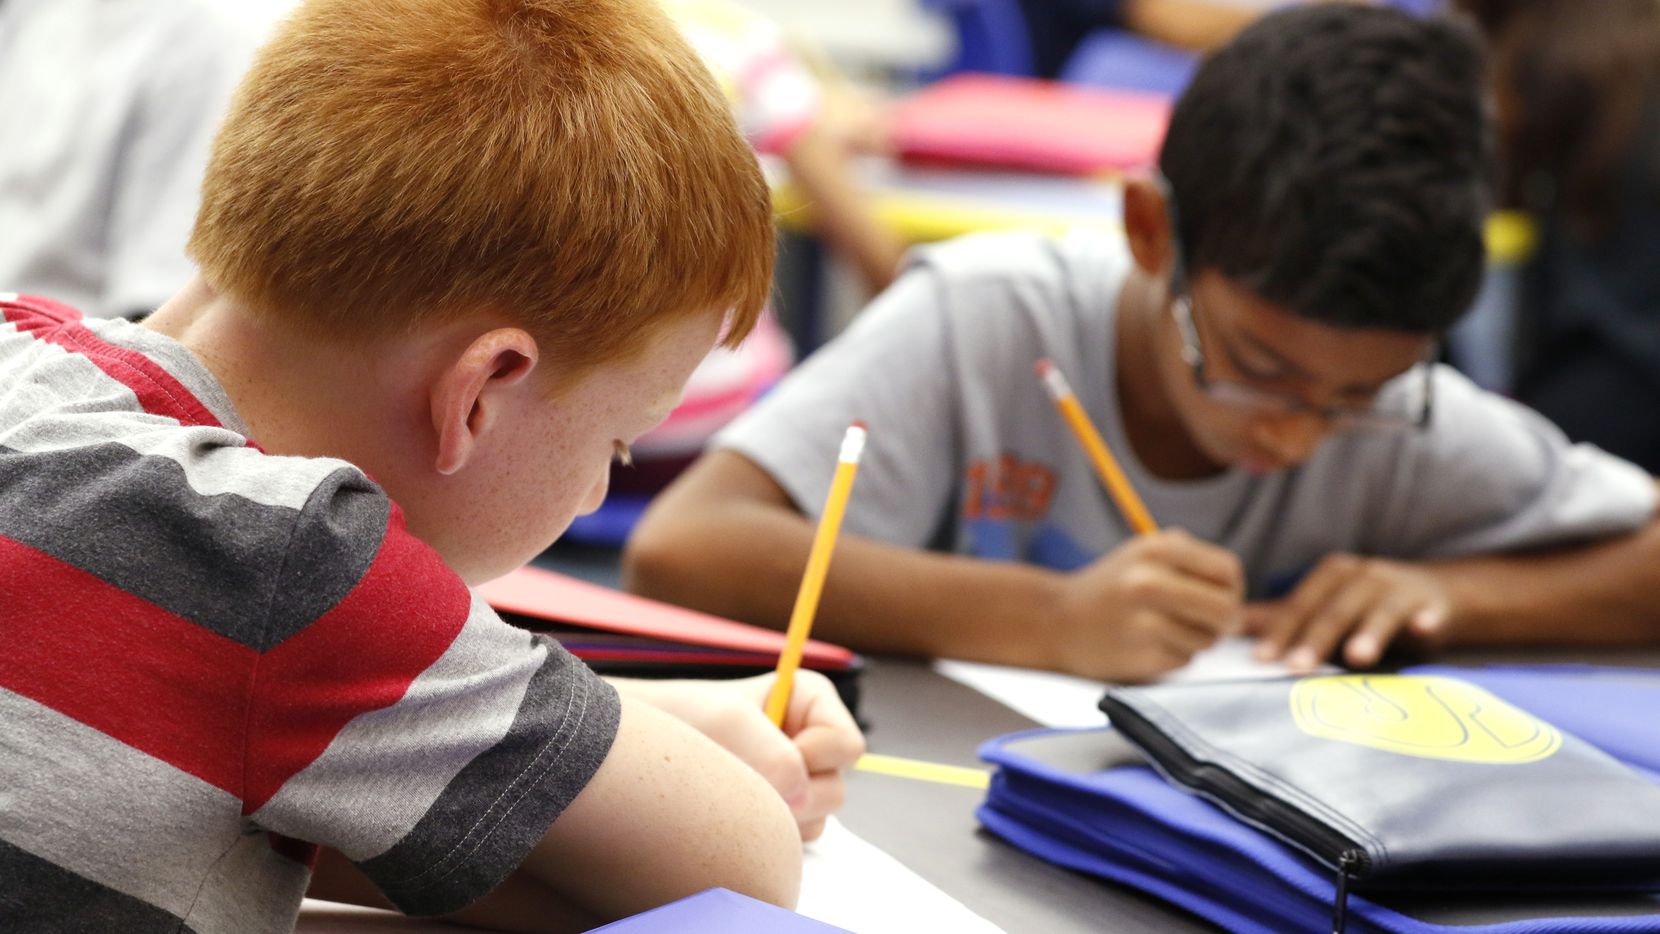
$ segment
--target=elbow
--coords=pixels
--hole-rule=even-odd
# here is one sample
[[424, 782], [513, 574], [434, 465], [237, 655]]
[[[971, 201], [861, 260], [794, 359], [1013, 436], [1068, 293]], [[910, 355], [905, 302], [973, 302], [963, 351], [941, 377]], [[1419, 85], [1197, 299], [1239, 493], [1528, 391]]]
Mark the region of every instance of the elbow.
[[697, 553], [696, 545], [672, 518], [664, 519], [655, 506], [642, 519], [625, 544], [621, 558], [621, 581], [624, 589], [632, 593], [672, 602], [684, 592], [684, 582], [696, 575], [691, 565]]
[[803, 860], [803, 850], [799, 830], [793, 817], [776, 794], [771, 794], [770, 806], [759, 809], [749, 833], [748, 859], [742, 867], [734, 867], [726, 887], [741, 894], [791, 910], [795, 910], [800, 894]]

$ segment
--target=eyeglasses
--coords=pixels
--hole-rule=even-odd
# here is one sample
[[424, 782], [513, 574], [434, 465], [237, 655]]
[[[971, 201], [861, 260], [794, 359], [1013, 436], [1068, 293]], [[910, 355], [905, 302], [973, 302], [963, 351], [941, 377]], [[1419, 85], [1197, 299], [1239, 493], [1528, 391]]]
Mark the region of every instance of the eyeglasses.
[[1314, 404], [1296, 396], [1260, 388], [1241, 381], [1208, 378], [1192, 301], [1187, 293], [1182, 293], [1172, 302], [1172, 313], [1182, 340], [1182, 358], [1189, 367], [1196, 385], [1209, 398], [1222, 404], [1265, 414], [1311, 414], [1337, 430], [1377, 430], [1422, 429], [1428, 426], [1432, 415], [1434, 396], [1433, 363], [1437, 348], [1433, 347], [1422, 361], [1382, 386], [1373, 401], [1364, 405]]

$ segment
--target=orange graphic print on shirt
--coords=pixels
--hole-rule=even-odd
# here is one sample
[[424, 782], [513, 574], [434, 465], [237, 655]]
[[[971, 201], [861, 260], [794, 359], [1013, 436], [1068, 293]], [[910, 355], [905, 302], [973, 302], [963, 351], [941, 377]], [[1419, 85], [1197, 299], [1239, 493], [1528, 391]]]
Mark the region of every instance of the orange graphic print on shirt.
[[1056, 485], [1056, 474], [1048, 465], [1035, 461], [1024, 461], [1010, 452], [993, 459], [981, 459], [970, 462], [965, 472], [963, 518], [970, 520], [1011, 521], [1034, 521], [1043, 517], [1051, 503]]

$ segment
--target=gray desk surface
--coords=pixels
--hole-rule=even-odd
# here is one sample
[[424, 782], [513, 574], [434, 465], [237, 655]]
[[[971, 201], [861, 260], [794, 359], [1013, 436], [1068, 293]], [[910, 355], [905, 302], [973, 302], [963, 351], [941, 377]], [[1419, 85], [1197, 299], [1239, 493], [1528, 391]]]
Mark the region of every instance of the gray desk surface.
[[[1048, 864], [1013, 848], [979, 828], [973, 812], [985, 794], [980, 790], [854, 771], [841, 819], [852, 831], [887, 852], [979, 914], [1012, 934], [1087, 932], [1211, 932], [1216, 928], [1137, 892]], [[874, 657], [864, 677], [862, 708], [870, 751], [954, 765], [980, 766], [974, 751], [987, 738], [1035, 726], [1034, 722], [973, 690], [933, 672], [924, 661]]]
[[[984, 794], [978, 790], [859, 772], [853, 773], [842, 818], [847, 826], [1011, 934], [1089, 932], [1215, 932], [1210, 923], [1130, 889], [1050, 865], [1010, 847], [978, 827], [973, 812]], [[969, 688], [933, 672], [924, 661], [874, 657], [865, 676], [863, 709], [870, 751], [956, 765], [979, 765], [974, 750], [985, 739], [1033, 726], [1032, 721]], [[1435, 660], [1454, 664], [1559, 661], [1660, 668], [1660, 648], [1651, 649], [1541, 654], [1521, 651], [1447, 652]], [[1456, 916], [1442, 913], [1444, 921], [1455, 922]]]
[[[1050, 934], [1134, 932], [1181, 934], [1218, 931], [1212, 924], [1134, 890], [1059, 868], [1020, 852], [979, 828], [973, 812], [984, 795], [979, 790], [857, 771], [851, 775], [842, 820], [853, 832], [873, 843], [976, 912], [1012, 934]], [[980, 693], [933, 672], [926, 662], [896, 658], [868, 658], [861, 706], [870, 751], [958, 766], [981, 766], [974, 751], [986, 739], [1037, 725]], [[1649, 649], [1539, 653], [1519, 650], [1446, 652], [1435, 660], [1456, 664], [1559, 661], [1660, 668], [1660, 646]], [[599, 551], [558, 550], [536, 563], [616, 587], [615, 558]]]

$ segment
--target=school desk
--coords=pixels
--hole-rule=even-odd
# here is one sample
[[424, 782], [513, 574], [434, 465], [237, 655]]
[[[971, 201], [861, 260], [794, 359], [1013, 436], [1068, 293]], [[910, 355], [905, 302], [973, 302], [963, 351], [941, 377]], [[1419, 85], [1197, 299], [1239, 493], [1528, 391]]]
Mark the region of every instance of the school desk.
[[[861, 160], [857, 170], [877, 217], [910, 243], [932, 242], [978, 231], [1019, 228], [1058, 233], [1077, 226], [1121, 229], [1122, 183], [1115, 176], [1077, 177], [975, 168], [909, 165], [880, 157]], [[1537, 233], [1522, 214], [1498, 211], [1488, 221], [1486, 235], [1491, 261], [1501, 264], [1514, 264], [1531, 252]], [[801, 191], [789, 181], [786, 170], [773, 158], [762, 159], [772, 186], [775, 211], [782, 226], [801, 233], [810, 229], [812, 207]]]
[[[908, 243], [927, 243], [986, 230], [1030, 229], [1057, 234], [1076, 227], [1121, 230], [1122, 186], [1118, 177], [1073, 177], [984, 169], [916, 166], [881, 158], [867, 158], [859, 162], [858, 171], [877, 218]], [[1462, 349], [1461, 363], [1488, 388], [1504, 390], [1507, 370], [1502, 358], [1516, 268], [1532, 252], [1537, 238], [1534, 226], [1519, 212], [1496, 212], [1485, 227], [1490, 271], [1486, 292], [1452, 339]], [[762, 158], [772, 188], [775, 211], [786, 238], [785, 268], [780, 284], [781, 308], [789, 318], [790, 332], [804, 354], [831, 336], [823, 311], [821, 252], [802, 243], [810, 243], [812, 207], [777, 159]]]
[[[1113, 934], [1216, 932], [1212, 924], [1134, 890], [1053, 866], [1012, 847], [980, 829], [973, 815], [985, 792], [969, 787], [856, 771], [851, 774], [841, 820], [854, 833], [888, 853], [976, 913], [1012, 934]], [[933, 671], [926, 662], [888, 657], [867, 658], [861, 703], [870, 752], [952, 766], [981, 767], [973, 752], [983, 740], [1038, 725], [989, 697]], [[1454, 664], [1566, 661], [1660, 668], [1660, 646], [1647, 649], [1543, 653], [1518, 650], [1451, 651], [1435, 659]], [[536, 562], [615, 587], [617, 578], [614, 555], [599, 550], [557, 547]], [[1436, 920], [1468, 921], [1450, 910]]]

